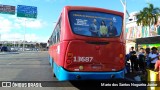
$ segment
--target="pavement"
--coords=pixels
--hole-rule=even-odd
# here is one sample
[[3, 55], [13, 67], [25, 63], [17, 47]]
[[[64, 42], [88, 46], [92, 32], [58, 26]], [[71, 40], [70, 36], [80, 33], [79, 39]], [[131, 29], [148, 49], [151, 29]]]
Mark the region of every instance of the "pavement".
[[57, 84], [57, 87], [53, 87], [37, 88], [0, 88], [0, 90], [26, 90], [49, 90], [95, 90], [99, 89], [104, 90], [115, 90], [119, 89], [124, 90], [146, 90], [146, 87], [138, 87], [140, 88], [134, 87], [101, 87], [101, 83], [106, 83], [115, 82], [119, 83], [132, 80], [131, 81], [131, 82], [135, 81], [133, 77], [137, 75], [134, 73], [126, 74], [126, 78], [122, 80], [114, 80], [108, 81], [110, 80], [86, 81], [81, 81], [75, 82], [69, 81], [62, 83], [64, 82], [58, 82], [56, 78], [52, 76], [54, 75], [53, 74], [51, 66], [49, 64], [48, 56], [48, 52], [46, 51], [40, 52], [42, 51], [35, 51], [31, 52], [27, 51], [25, 52], [0, 52], [0, 81], [51, 81], [55, 84]]
[[[16, 54], [27, 53], [33, 53], [42, 52], [40, 51], [14, 51], [12, 52], [0, 52], [0, 55], [12, 54]], [[45, 52], [47, 52], [46, 50]]]
[[[135, 81], [137, 80], [135, 78], [140, 76], [140, 73], [136, 72], [132, 72], [125, 74], [125, 78], [130, 81]], [[142, 80], [138, 80], [136, 81], [141, 81]]]
[[21, 52], [0, 52], [0, 55], [11, 54], [19, 54]]
[[[18, 54], [31, 53], [29, 54], [34, 53], [40, 53], [36, 51], [20, 51], [18, 52], [0, 52], [0, 55], [5, 55], [9, 54], [7, 55], [12, 54], [10, 55]], [[135, 77], [137, 76], [137, 73], [134, 73], [130, 72], [132, 73], [128, 73], [125, 75], [125, 79], [129, 80], [130, 81], [135, 81]], [[24, 55], [19, 55], [22, 56]]]

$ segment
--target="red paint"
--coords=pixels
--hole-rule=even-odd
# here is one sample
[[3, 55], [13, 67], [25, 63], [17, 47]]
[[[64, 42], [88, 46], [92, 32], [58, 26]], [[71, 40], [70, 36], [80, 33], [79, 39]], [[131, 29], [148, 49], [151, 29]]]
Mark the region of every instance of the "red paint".
[[[86, 7], [78, 6], [65, 6], [61, 14], [61, 28], [60, 43], [52, 45], [49, 48], [49, 53], [50, 55], [58, 65], [63, 67], [67, 70], [72, 71], [79, 68], [79, 66], [83, 66], [83, 70], [81, 71], [112, 71], [112, 69], [118, 70], [122, 70], [123, 69], [125, 64], [124, 65], [125, 60], [124, 57], [122, 58], [119, 57], [120, 54], [123, 54], [125, 57], [125, 41], [123, 37], [123, 29], [120, 37], [112, 38], [98, 38], [88, 37], [77, 35], [74, 34], [71, 29], [68, 16], [68, 12], [71, 10], [84, 10], [100, 12], [110, 13], [119, 15], [123, 17], [123, 13], [115, 11], [103, 9], [101, 8]], [[86, 60], [89, 57], [93, 57], [93, 58], [92, 62], [74, 62], [74, 57], [78, 58], [87, 57]], [[109, 44], [103, 45], [99, 45], [86, 43], [87, 41], [94, 42], [109, 42]], [[71, 52], [73, 55], [74, 56], [70, 59], [68, 59], [68, 54], [66, 54]], [[57, 53], [57, 47], [60, 46], [60, 54]], [[96, 69], [91, 66], [98, 66], [97, 69]]]

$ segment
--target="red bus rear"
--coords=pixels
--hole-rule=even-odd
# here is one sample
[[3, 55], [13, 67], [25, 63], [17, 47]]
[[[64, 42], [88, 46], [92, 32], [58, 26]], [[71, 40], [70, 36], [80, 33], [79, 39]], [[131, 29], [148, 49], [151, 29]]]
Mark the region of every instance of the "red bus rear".
[[50, 41], [50, 46], [49, 51], [51, 63], [53, 67], [53, 71], [56, 76], [59, 80], [74, 80], [81, 79], [79, 80], [94, 79], [109, 79], [114, 77], [115, 78], [124, 78], [125, 56], [125, 41], [123, 35], [123, 13], [115, 11], [103, 9], [101, 8], [85, 7], [79, 6], [66, 6], [63, 10], [57, 24], [49, 41]]

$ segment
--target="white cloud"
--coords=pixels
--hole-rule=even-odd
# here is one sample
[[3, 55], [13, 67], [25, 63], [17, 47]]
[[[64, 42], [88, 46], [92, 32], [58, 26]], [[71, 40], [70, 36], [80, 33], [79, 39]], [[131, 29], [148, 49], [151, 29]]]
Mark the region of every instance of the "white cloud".
[[0, 15], [0, 33], [1, 37], [0, 37], [2, 41], [12, 41], [23, 40], [24, 38], [24, 26], [26, 26], [26, 29], [30, 31], [28, 32], [31, 34], [26, 34], [25, 36], [25, 40], [28, 41], [39, 41], [46, 42], [48, 38], [49, 37], [43, 37], [38, 35], [38, 33], [34, 33], [33, 35], [32, 30], [42, 30], [40, 29], [47, 25], [46, 22], [45, 22], [41, 20], [35, 20], [22, 18], [18, 18], [14, 16], [2, 17]]
[[38, 40], [38, 36], [34, 34], [26, 34], [25, 36], [25, 40], [28, 41], [37, 41]]
[[18, 29], [22, 28], [21, 27], [20, 24], [16, 23], [14, 23], [14, 27]]
[[40, 30], [40, 28], [42, 28], [47, 25], [46, 22], [45, 22], [41, 20], [35, 20], [23, 18], [18, 18], [14, 16], [9, 16], [11, 17], [5, 17], [7, 18], [1, 17], [0, 18], [0, 22], [1, 20], [0, 27], [0, 33], [8, 33], [14, 31], [12, 30], [17, 30], [24, 29], [24, 27], [29, 28], [32, 30]]
[[[7, 33], [9, 34], [5, 33], [7, 34], [2, 34], [1, 36], [1, 40], [4, 41], [21, 41], [19, 40], [23, 41], [24, 39], [24, 34], [16, 33]], [[35, 34], [26, 34], [25, 37], [25, 41], [34, 41], [43, 42], [47, 42], [48, 38], [49, 37], [43, 37], [45, 36], [41, 37], [43, 36], [39, 36]]]
[[12, 19], [16, 19], [19, 18], [15, 15], [11, 15], [7, 18]]
[[10, 31], [12, 27], [12, 22], [7, 19], [6, 19], [2, 17], [0, 17], [0, 22], [1, 20], [0, 27], [0, 33], [5, 33], [10, 32]]
[[34, 20], [36, 21], [32, 21], [26, 22], [26, 27], [33, 28], [42, 28], [43, 26], [43, 22], [40, 20]]
[[17, 33], [4, 33], [6, 34], [2, 34], [1, 37], [2, 41], [13, 41], [21, 39], [23, 36], [21, 34]]
[[[30, 20], [31, 19], [28, 20], [24, 18], [22, 19], [22, 18], [16, 18], [15, 21], [17, 23], [17, 25], [22, 27], [26, 27], [26, 28], [33, 28], [33, 29], [38, 29], [44, 27], [46, 25], [46, 22], [43, 21], [41, 20]], [[13, 17], [14, 18], [14, 17]], [[19, 25], [18, 24], [19, 24]]]

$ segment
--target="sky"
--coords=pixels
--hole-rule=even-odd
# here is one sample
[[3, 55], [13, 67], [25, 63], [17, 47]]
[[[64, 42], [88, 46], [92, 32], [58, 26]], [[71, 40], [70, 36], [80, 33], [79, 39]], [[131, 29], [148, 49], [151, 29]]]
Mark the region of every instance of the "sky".
[[[121, 0], [0, 0], [0, 4], [5, 5], [10, 5], [15, 6], [20, 5], [33, 6], [37, 7], [37, 13], [38, 11], [37, 17], [36, 19], [26, 18], [21, 18], [16, 16], [18, 15], [2, 14], [0, 12], [0, 41], [16, 41], [23, 40], [35, 42], [47, 42], [53, 31], [55, 25], [62, 10], [64, 6], [87, 6], [103, 8], [123, 12], [123, 7], [120, 1]], [[160, 9], [160, 0], [126, 0], [127, 4], [127, 10], [129, 13], [142, 10], [145, 7], [149, 5], [146, 3], [151, 3], [155, 6], [153, 7], [159, 7]], [[25, 34], [25, 39], [24, 37]]]

